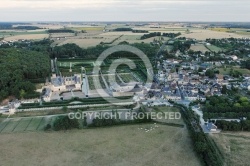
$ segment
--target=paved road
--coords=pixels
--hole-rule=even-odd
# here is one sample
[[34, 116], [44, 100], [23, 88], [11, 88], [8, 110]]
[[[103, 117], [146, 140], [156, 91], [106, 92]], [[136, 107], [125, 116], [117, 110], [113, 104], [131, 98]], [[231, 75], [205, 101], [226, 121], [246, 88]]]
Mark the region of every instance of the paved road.
[[196, 107], [192, 107], [192, 110], [196, 112], [195, 113], [199, 115], [200, 119], [200, 124], [202, 127], [205, 123], [205, 120], [203, 118], [203, 112], [201, 110]]

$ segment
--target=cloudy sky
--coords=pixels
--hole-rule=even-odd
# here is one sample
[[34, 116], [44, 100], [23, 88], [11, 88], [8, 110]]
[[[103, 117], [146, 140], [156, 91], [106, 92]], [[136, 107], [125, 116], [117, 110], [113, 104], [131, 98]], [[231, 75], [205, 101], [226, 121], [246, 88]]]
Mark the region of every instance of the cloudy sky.
[[250, 21], [250, 0], [0, 0], [0, 21], [75, 21], [234, 21], [238, 22], [245, 21]]

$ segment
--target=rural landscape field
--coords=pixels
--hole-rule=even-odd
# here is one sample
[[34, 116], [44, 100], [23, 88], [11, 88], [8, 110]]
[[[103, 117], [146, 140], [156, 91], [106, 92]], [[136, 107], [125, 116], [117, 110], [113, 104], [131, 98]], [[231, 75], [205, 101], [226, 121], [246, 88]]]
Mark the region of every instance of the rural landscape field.
[[250, 159], [250, 15], [249, 9], [250, 1], [243, 0], [233, 1], [222, 0], [218, 1], [200, 0], [159, 0], [155, 1], [143, 0], [49, 0], [2, 0], [0, 9], [0, 166], [197, 166], [250, 166]]
[[213, 135], [212, 137], [214, 140], [216, 142], [223, 152], [225, 157], [226, 157], [226, 164], [229, 165], [235, 165], [244, 166], [249, 164], [249, 156], [248, 154], [250, 150], [249, 141], [250, 143], [250, 137], [249, 133], [240, 132], [238, 133], [230, 132], [226, 132], [217, 135]]
[[[183, 128], [159, 125], [156, 129], [154, 124], [142, 124], [140, 125], [133, 125], [107, 128], [78, 130], [63, 132], [50, 132], [46, 133], [40, 132], [31, 132], [17, 133], [1, 134], [0, 142], [1, 150], [1, 163], [4, 165], [24, 165], [28, 163], [31, 165], [80, 165], [83, 163], [87, 165], [118, 165], [122, 166], [131, 165], [185, 165], [200, 165], [199, 161], [192, 149], [187, 131]], [[145, 132], [146, 127], [149, 129], [153, 126], [155, 129], [149, 132]], [[14, 156], [17, 160], [10, 161]]]

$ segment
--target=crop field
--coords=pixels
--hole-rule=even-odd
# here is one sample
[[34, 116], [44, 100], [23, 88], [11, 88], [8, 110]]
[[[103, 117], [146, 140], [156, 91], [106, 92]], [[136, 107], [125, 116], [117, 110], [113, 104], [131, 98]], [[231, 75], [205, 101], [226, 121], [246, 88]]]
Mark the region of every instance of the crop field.
[[194, 51], [200, 51], [204, 53], [207, 51], [210, 52], [210, 50], [209, 50], [202, 44], [195, 44], [197, 45], [192, 45], [190, 49]]
[[210, 135], [224, 154], [226, 165], [234, 166], [232, 165], [242, 166], [249, 165], [249, 161], [250, 141], [250, 133], [248, 132], [222, 132], [222, 133]]
[[88, 39], [86, 38], [81, 39], [75, 38], [76, 39], [70, 38], [72, 39], [67, 39], [63, 41], [59, 41], [58, 45], [60, 45], [58, 46], [63, 45], [68, 43], [72, 43], [76, 44], [80, 47], [85, 48], [95, 46], [99, 44], [103, 41], [103, 39], [95, 38]]
[[19, 132], [30, 131], [40, 131], [44, 129], [45, 125], [49, 123], [53, 120], [54, 116], [50, 116], [46, 117], [40, 117], [28, 118], [30, 117], [25, 118], [21, 118], [7, 119], [0, 124], [0, 132], [3, 133]]
[[[135, 125], [129, 125], [103, 128], [87, 129], [67, 131], [57, 132], [36, 132], [14, 133], [6, 134], [1, 132], [0, 144], [2, 151], [0, 151], [2, 165], [30, 165], [53, 165], [82, 165], [83, 162], [86, 165], [118, 165], [122, 166], [133, 165], [141, 165], [148, 166], [155, 165], [159, 166], [168, 165], [188, 165], [197, 166], [201, 165], [193, 149], [190, 137], [187, 130], [184, 128], [155, 124], [137, 124]], [[154, 126], [154, 130], [145, 133], [145, 129], [149, 129]]]
[[62, 37], [60, 38], [65, 37], [72, 37], [76, 35], [73, 33], [51, 33], [51, 38], [58, 38]]
[[209, 28], [209, 30], [220, 32], [224, 32], [233, 33], [241, 35], [249, 35], [250, 37], [250, 33], [249, 29], [235, 28], [229, 28], [231, 29], [225, 28]]
[[47, 32], [48, 31], [42, 30], [0, 30], [0, 38], [4, 37], [4, 40], [9, 41], [22, 39], [20, 40], [36, 40], [46, 38], [50, 37], [49, 36]]
[[49, 37], [49, 35], [44, 33], [45, 34], [32, 34], [18, 35], [6, 37], [3, 39], [7, 41], [16, 40], [37, 40], [47, 38]]

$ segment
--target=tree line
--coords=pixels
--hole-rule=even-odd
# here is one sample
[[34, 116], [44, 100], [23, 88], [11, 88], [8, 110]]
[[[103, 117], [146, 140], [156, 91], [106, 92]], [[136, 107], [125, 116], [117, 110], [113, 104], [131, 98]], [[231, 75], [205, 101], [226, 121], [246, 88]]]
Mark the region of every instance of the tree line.
[[222, 154], [218, 148], [212, 140], [204, 133], [199, 124], [200, 124], [199, 117], [195, 115], [191, 108], [188, 108], [182, 105], [178, 104], [173, 104], [177, 107], [180, 108], [182, 116], [183, 119], [186, 124], [188, 129], [191, 136], [193, 146], [196, 153], [199, 157], [201, 160], [203, 165], [210, 166], [220, 166], [224, 165], [224, 158]]

